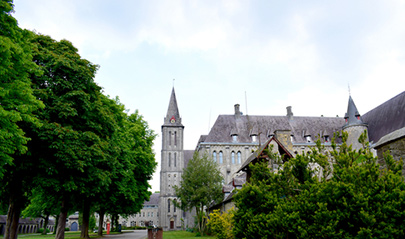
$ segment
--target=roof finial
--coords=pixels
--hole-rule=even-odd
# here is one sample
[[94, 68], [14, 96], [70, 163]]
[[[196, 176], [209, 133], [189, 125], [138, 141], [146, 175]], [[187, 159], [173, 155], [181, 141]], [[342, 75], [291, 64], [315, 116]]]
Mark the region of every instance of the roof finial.
[[351, 96], [350, 84], [348, 82], [348, 86], [349, 96]]
[[174, 85], [175, 79], [173, 79], [173, 87], [174, 89]]

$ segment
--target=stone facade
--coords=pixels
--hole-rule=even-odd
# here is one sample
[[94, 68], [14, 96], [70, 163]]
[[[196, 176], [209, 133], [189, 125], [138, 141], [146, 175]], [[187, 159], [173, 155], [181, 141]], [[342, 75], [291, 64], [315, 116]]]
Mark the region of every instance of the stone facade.
[[139, 213], [132, 215], [128, 217], [120, 217], [119, 219], [119, 223], [124, 227], [130, 227], [139, 226], [143, 227], [148, 226], [159, 225], [159, 214], [158, 210], [159, 208], [158, 206], [160, 193], [155, 193], [153, 194], [152, 194], [149, 201], [144, 202], [143, 207]]
[[181, 122], [181, 119], [178, 108], [174, 88], [173, 88], [166, 117], [164, 119], [164, 123], [162, 126], [162, 143], [161, 160], [160, 183], [159, 212], [159, 226], [166, 230], [178, 230], [185, 226], [189, 226], [193, 221], [190, 217], [189, 213], [183, 212], [180, 208], [176, 208], [174, 205], [177, 200], [174, 189], [174, 186], [179, 186], [183, 171], [193, 151], [185, 150], [183, 149], [184, 137], [184, 127]]

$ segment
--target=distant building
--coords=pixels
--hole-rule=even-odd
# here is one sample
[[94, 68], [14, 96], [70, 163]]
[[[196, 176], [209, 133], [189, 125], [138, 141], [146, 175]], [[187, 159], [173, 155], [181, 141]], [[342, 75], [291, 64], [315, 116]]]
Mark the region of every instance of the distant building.
[[[27, 217], [29, 218], [20, 218], [19, 221], [19, 225], [17, 231], [18, 234], [22, 234], [37, 233], [38, 229], [43, 228], [45, 219], [41, 218], [31, 218]], [[7, 216], [5, 215], [0, 215], [0, 235], [4, 235], [6, 226]], [[48, 225], [47, 228], [48, 229], [52, 232], [54, 231], [55, 227], [55, 222], [53, 219], [49, 219]]]
[[150, 200], [144, 202], [143, 207], [139, 213], [132, 215], [129, 216], [125, 218], [120, 216], [119, 221], [120, 224], [124, 227], [130, 227], [141, 226], [141, 227], [157, 225], [159, 224], [159, 217], [158, 206], [160, 193], [154, 193], [150, 196]]

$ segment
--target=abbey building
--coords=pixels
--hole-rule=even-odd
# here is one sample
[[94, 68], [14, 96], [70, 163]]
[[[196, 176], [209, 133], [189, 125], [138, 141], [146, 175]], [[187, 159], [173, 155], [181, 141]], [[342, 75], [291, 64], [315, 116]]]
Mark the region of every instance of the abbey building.
[[[349, 133], [348, 143], [355, 148], [361, 147], [357, 140], [360, 134], [367, 130], [370, 145], [375, 151], [377, 156], [381, 158], [384, 151], [389, 150], [396, 160], [405, 157], [405, 91], [363, 115], [360, 114], [351, 96], [349, 96], [347, 112], [344, 117], [319, 117], [295, 116], [291, 107], [287, 107], [286, 116], [271, 116], [243, 115], [237, 103], [234, 107], [234, 113], [227, 115], [219, 115], [208, 135], [202, 135], [197, 143], [196, 151], [208, 154], [218, 165], [224, 177], [224, 184], [233, 187], [242, 187], [240, 175], [254, 157], [253, 152], [266, 142], [274, 144], [278, 153], [292, 157], [308, 150], [315, 145], [315, 141], [319, 138], [326, 148], [331, 147], [331, 140], [335, 132], [345, 131]], [[173, 88], [167, 113], [162, 126], [162, 141], [160, 183], [159, 216], [159, 225], [165, 230], [176, 230], [185, 225], [191, 227], [194, 221], [191, 215], [173, 206], [173, 202], [177, 199], [173, 189], [173, 185], [179, 185], [183, 169], [187, 167], [187, 163], [192, 157], [194, 150], [183, 150], [183, 136], [184, 126], [182, 125], [175, 94]], [[224, 192], [226, 196], [230, 196], [231, 189], [227, 190], [224, 186]], [[403, 171], [405, 176], [405, 166]]]

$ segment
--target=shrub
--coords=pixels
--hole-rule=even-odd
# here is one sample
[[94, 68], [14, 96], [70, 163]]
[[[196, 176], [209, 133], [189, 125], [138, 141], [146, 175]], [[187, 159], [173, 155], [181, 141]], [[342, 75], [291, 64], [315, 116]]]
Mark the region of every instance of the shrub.
[[[39, 233], [43, 233], [44, 229], [45, 228], [39, 228], [37, 232]], [[51, 231], [47, 228], [46, 231], [48, 233]]]
[[226, 212], [221, 213], [219, 209], [215, 210], [214, 211], [214, 212], [210, 214], [210, 218], [207, 225], [209, 231], [216, 235], [217, 239], [233, 239], [234, 237], [232, 233], [233, 221], [234, 210], [233, 208]]
[[70, 229], [71, 228], [67, 227], [66, 226], [65, 231], [70, 231]]

